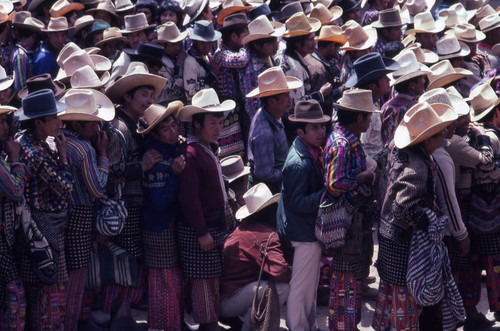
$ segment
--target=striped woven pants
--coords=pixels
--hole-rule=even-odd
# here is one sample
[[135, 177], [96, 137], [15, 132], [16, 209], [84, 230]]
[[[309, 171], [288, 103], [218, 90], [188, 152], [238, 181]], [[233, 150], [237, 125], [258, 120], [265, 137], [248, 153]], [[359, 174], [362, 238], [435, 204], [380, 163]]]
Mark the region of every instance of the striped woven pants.
[[95, 293], [93, 289], [86, 289], [85, 285], [87, 274], [87, 269], [70, 270], [68, 283], [66, 285], [66, 300], [67, 306], [66, 310], [65, 327], [66, 330], [77, 330], [78, 321], [83, 320], [88, 320], [90, 317], [90, 313]]
[[143, 263], [137, 261], [138, 275], [138, 280], [137, 287], [126, 287], [118, 285], [113, 285], [107, 286], [104, 290], [104, 304], [103, 311], [106, 313], [113, 313], [117, 311], [122, 302], [128, 302], [134, 305], [139, 303], [144, 294], [146, 290], [146, 270]]
[[28, 291], [28, 325], [27, 329], [34, 331], [40, 331], [44, 330], [59, 331], [64, 330], [64, 323], [66, 312], [66, 293], [65, 284], [57, 283], [53, 285], [38, 284], [27, 287]]
[[212, 278], [210, 279], [189, 279], [191, 290], [191, 297], [193, 309], [193, 318], [196, 323], [213, 323], [218, 321], [219, 317], [220, 289], [220, 278]]
[[0, 330], [17, 331], [21, 331], [25, 329], [26, 317], [26, 300], [24, 288], [22, 282], [19, 280], [16, 280], [8, 282], [7, 287], [7, 293], [8, 297], [7, 308], [6, 310], [0, 310]]
[[180, 268], [176, 268], [160, 269], [149, 268], [148, 281], [148, 326], [150, 329], [167, 330], [180, 330], [183, 319], [183, 311], [184, 307], [183, 303], [182, 292], [183, 280]]

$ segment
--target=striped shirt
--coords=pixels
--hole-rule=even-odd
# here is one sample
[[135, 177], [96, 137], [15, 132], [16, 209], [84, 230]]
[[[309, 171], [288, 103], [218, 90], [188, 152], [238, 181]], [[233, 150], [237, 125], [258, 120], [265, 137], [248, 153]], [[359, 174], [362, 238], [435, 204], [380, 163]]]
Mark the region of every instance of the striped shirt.
[[419, 97], [406, 94], [399, 93], [393, 98], [385, 103], [382, 107], [382, 137], [384, 145], [387, 145], [393, 138], [394, 133], [397, 127], [402, 120], [407, 110], [417, 103]]
[[77, 135], [74, 131], [64, 130], [67, 141], [67, 153], [68, 161], [72, 171], [74, 180], [74, 186], [71, 195], [71, 203], [75, 205], [89, 205], [93, 203], [96, 198], [101, 198], [105, 193], [106, 186], [110, 165], [108, 158], [103, 156], [96, 156], [96, 152], [88, 140], [83, 139]]
[[358, 183], [356, 179], [356, 175], [366, 170], [366, 156], [361, 145], [359, 138], [337, 123], [334, 127], [333, 131], [329, 136], [324, 155], [325, 173], [328, 190], [332, 192], [350, 192], [355, 196], [357, 193]]
[[14, 75], [14, 85], [15, 91], [19, 91], [26, 86], [26, 80], [33, 76], [34, 51], [26, 49], [19, 44], [17, 44], [15, 49], [12, 55], [12, 67]]

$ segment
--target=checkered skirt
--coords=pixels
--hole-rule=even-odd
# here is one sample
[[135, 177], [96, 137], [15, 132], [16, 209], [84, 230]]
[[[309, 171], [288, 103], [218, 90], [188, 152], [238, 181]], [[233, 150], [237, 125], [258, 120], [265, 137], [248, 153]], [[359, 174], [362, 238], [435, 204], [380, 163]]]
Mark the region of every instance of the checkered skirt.
[[91, 247], [92, 243], [92, 229], [95, 218], [94, 215], [94, 204], [89, 205], [75, 205], [71, 206], [71, 213], [66, 228], [66, 252], [68, 270], [83, 269], [87, 268], [90, 260]]
[[224, 236], [225, 232], [221, 229], [213, 227], [208, 228], [211, 235], [214, 241], [214, 248], [209, 251], [203, 251], [200, 246], [196, 232], [189, 227], [178, 221], [177, 230], [179, 245], [181, 268], [185, 277], [189, 278], [198, 279], [219, 278], [222, 274], [223, 250]]
[[177, 242], [175, 236], [175, 222], [171, 222], [166, 229], [159, 232], [155, 232], [144, 230], [142, 232], [144, 247], [144, 258], [146, 266], [150, 268], [161, 269], [167, 269], [177, 267], [179, 266], [178, 257], [178, 253]]
[[121, 233], [111, 238], [112, 242], [138, 258], [142, 257], [143, 253], [142, 237], [141, 233], [140, 224], [142, 208], [142, 204], [133, 204], [129, 203], [127, 206], [128, 216], [125, 221], [125, 225]]

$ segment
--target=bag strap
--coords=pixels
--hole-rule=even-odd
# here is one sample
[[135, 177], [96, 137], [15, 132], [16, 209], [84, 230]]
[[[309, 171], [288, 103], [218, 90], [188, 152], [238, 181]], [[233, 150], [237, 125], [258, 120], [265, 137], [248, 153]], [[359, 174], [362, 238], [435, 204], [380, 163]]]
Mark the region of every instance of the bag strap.
[[268, 237], [265, 247], [261, 245], [260, 249], [263, 256], [257, 284], [257, 289], [254, 296], [253, 303], [257, 300], [259, 288], [260, 288], [260, 284], [263, 270], [266, 260], [268, 253], [268, 247], [271, 239], [276, 233], [277, 232], [272, 231]]

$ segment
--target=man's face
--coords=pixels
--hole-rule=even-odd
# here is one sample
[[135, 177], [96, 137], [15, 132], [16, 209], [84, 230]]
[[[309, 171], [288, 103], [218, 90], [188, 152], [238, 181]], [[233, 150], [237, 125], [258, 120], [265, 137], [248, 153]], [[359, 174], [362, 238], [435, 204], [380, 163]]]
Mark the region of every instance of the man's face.
[[450, 62], [454, 68], [465, 68], [465, 62], [463, 57], [462, 56], [458, 56], [460, 57], [457, 57], [449, 59], [450, 61]]
[[402, 36], [402, 29], [399, 25], [398, 27], [394, 27], [386, 28], [384, 33], [383, 34], [384, 38], [388, 40], [389, 41], [400, 41]]
[[239, 35], [235, 33], [233, 33], [233, 41], [239, 48], [243, 47], [243, 43], [242, 42], [245, 37], [249, 34], [248, 28], [244, 28], [246, 29]]
[[195, 40], [197, 41], [193, 41], [193, 46], [200, 55], [205, 56], [209, 54], [212, 49], [213, 45], [213, 42], [209, 42], [201, 41]]
[[0, 114], [0, 142], [2, 142], [6, 141], [9, 137], [9, 126], [6, 119], [6, 114]]
[[35, 118], [35, 124], [40, 130], [40, 131], [43, 135], [55, 137], [59, 132], [59, 131], [62, 126], [62, 122], [58, 116], [56, 115], [51, 115], [49, 116], [45, 116], [45, 122], [40, 119], [36, 120]]
[[127, 109], [133, 116], [138, 118], [143, 117], [145, 111], [153, 102], [153, 97], [154, 91], [152, 88], [144, 86], [137, 89], [133, 95], [125, 94], [124, 98]]
[[372, 47], [369, 48], [361, 50], [358, 50], [348, 51], [351, 52], [355, 60], [363, 56], [364, 55], [368, 54], [372, 52]]
[[423, 75], [418, 77], [416, 82], [415, 84], [414, 91], [415, 95], [422, 95], [424, 92], [427, 86], [427, 80], [425, 75]]
[[152, 24], [154, 18], [153, 17], [152, 13], [150, 9], [146, 7], [141, 7], [143, 8], [137, 8], [136, 13], [141, 13], [141, 12], [145, 14], [148, 24]]
[[370, 88], [372, 91], [373, 96], [377, 99], [379, 99], [390, 92], [390, 81], [387, 75], [383, 75], [385, 76], [380, 77], [378, 81], [378, 84], [369, 84]]
[[254, 47], [257, 52], [259, 56], [263, 57], [268, 56], [275, 56], [279, 48], [279, 43], [277, 38], [271, 38], [273, 39], [268, 42], [264, 43], [262, 46], [255, 44], [254, 43]]
[[198, 136], [202, 142], [209, 143], [217, 143], [218, 140], [221, 133], [223, 122], [223, 117], [217, 117], [212, 114], [207, 114], [204, 118], [204, 124], [202, 128], [199, 123], [195, 122], [195, 126], [198, 130]]
[[457, 126], [457, 122], [456, 120], [452, 122], [451, 122], [449, 126], [443, 131], [444, 137], [446, 139], [451, 139], [456, 131]]
[[106, 22], [111, 25], [112, 25], [112, 20], [111, 16], [108, 12], [101, 10], [97, 10], [94, 14], [94, 18], [97, 20], [101, 20]]
[[95, 137], [97, 133], [99, 130], [98, 122], [94, 121], [79, 121], [74, 124], [74, 129], [83, 139], [90, 140], [94, 137]]
[[212, 12], [209, 6], [209, 3], [207, 3], [207, 4], [202, 12], [199, 16], [197, 20], [205, 20], [212, 21], [214, 17]]
[[278, 95], [277, 95], [276, 99], [272, 99], [272, 102], [274, 102], [276, 107], [280, 110], [281, 114], [286, 114], [289, 112], [292, 105], [292, 99], [290, 95], [290, 92], [286, 92]]
[[177, 16], [175, 12], [169, 10], [165, 10], [160, 16], [160, 24], [162, 24], [170, 21], [175, 23], [176, 25], [178, 24], [177, 20]]
[[444, 131], [441, 131], [435, 135], [425, 141], [424, 142], [424, 146], [427, 153], [430, 154], [436, 150], [438, 148], [442, 147], [444, 142], [445, 136]]
[[179, 124], [177, 120], [171, 116], [169, 117], [157, 125], [157, 127], [153, 130], [152, 134], [155, 139], [163, 143], [171, 145], [175, 144], [178, 140], [179, 128]]
[[301, 138], [309, 144], [316, 147], [323, 145], [325, 138], [326, 132], [326, 128], [324, 123], [308, 123], [305, 128], [305, 132], [299, 128], [298, 133], [299, 137]]
[[112, 42], [107, 42], [101, 46], [101, 51], [104, 56], [109, 57], [117, 51], [121, 51], [123, 47], [123, 43], [120, 41], [110, 41]]
[[60, 32], [51, 32], [47, 34], [50, 45], [56, 50], [59, 50], [63, 48], [64, 44], [67, 40], [68, 39], [68, 35], [67, 31], [64, 31]]
[[127, 33], [127, 38], [130, 44], [131, 48], [136, 49], [137, 49], [138, 44], [141, 42], [146, 42], [148, 41], [147, 36], [144, 30], [142, 31], [135, 32], [128, 34]]
[[316, 44], [315, 37], [314, 33], [310, 33], [308, 37], [302, 44], [302, 45], [298, 47], [298, 51], [301, 53], [307, 54], [311, 54], [315, 51], [316, 47]]
[[468, 113], [467, 115], [461, 116], [457, 119], [457, 126], [455, 131], [457, 135], [463, 136], [467, 135], [469, 131], [469, 125], [471, 121], [470, 115]]
[[427, 49], [432, 51], [436, 51], [437, 35], [436, 33], [417, 33], [415, 34], [416, 42], [420, 42], [422, 50], [423, 49]]
[[361, 24], [361, 10], [359, 5], [358, 7], [357, 7], [349, 12], [344, 14], [345, 20], [343, 21], [347, 22], [349, 20], [353, 20], [357, 22], [359, 24]]
[[182, 48], [182, 41], [178, 41], [180, 42], [174, 43], [166, 42], [164, 45], [164, 49], [166, 54], [173, 59], [174, 58], [179, 54]]
[[5, 105], [9, 103], [10, 93], [10, 89], [8, 89], [0, 91], [0, 104]]

